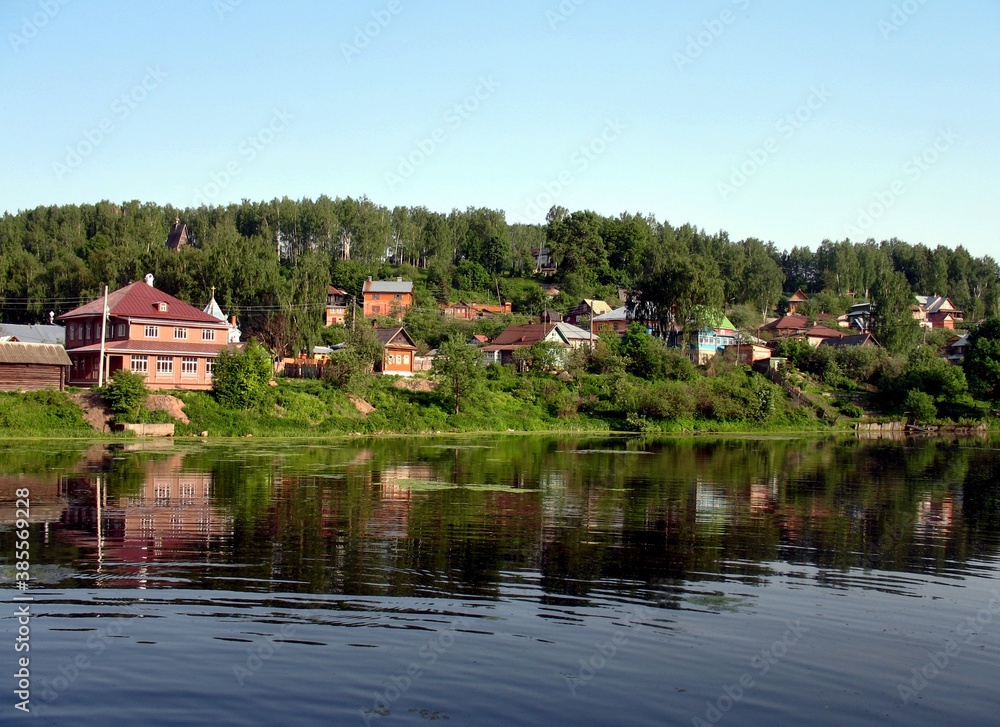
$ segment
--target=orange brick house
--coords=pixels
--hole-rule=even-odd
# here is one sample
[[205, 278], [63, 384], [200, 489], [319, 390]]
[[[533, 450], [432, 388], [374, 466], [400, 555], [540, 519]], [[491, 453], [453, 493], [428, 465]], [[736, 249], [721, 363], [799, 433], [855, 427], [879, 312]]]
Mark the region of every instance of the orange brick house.
[[325, 326], [340, 325], [344, 325], [346, 317], [349, 295], [344, 291], [331, 285], [332, 286], [328, 286], [327, 301], [325, 309]]
[[[106, 377], [118, 369], [125, 368], [145, 376], [149, 387], [155, 389], [211, 389], [214, 362], [220, 351], [229, 345], [230, 324], [153, 287], [151, 275], [146, 282], [132, 283], [109, 294], [104, 351]], [[68, 384], [89, 387], [98, 384], [101, 348], [103, 296], [87, 304], [60, 315], [57, 319], [66, 325], [66, 349], [71, 362]]]
[[375, 370], [385, 375], [412, 376], [414, 368], [414, 356], [417, 348], [413, 340], [403, 327], [396, 327], [392, 328], [376, 328], [375, 335], [384, 350], [381, 363], [376, 365]]
[[363, 285], [363, 317], [393, 316], [400, 320], [405, 314], [406, 310], [412, 306], [414, 301], [414, 289], [412, 281], [404, 281], [401, 277], [397, 277], [395, 281], [375, 281], [369, 276]]

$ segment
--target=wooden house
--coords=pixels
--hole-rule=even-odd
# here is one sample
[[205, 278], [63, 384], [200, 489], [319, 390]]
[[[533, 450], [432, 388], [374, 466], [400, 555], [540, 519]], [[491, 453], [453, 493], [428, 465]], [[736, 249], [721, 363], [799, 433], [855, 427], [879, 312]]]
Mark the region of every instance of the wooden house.
[[331, 285], [332, 286], [328, 286], [324, 323], [328, 327], [334, 325], [344, 325], [347, 313], [347, 307], [350, 296], [344, 291]]
[[558, 324], [525, 324], [509, 326], [487, 346], [482, 347], [487, 363], [515, 364], [514, 354], [519, 350], [524, 349], [540, 343], [551, 343], [561, 348], [568, 350], [571, 346], [560, 330]]
[[38, 343], [2, 342], [0, 346], [0, 391], [34, 391], [48, 389], [64, 390], [71, 361], [65, 349], [61, 345]]
[[800, 288], [781, 303], [782, 313], [794, 315], [803, 304], [809, 300], [808, 296]]
[[394, 281], [374, 281], [370, 275], [363, 285], [363, 317], [391, 316], [401, 320], [407, 311], [414, 303], [414, 287], [412, 281], [404, 281], [400, 276]]
[[175, 217], [175, 221], [168, 234], [166, 242], [167, 248], [176, 251], [189, 243], [189, 233], [186, 224], [180, 222], [179, 217]]
[[417, 348], [413, 340], [404, 327], [382, 328], [376, 328], [375, 333], [377, 339], [384, 349], [382, 359], [375, 367], [375, 371], [386, 375], [407, 376], [412, 376], [414, 371], [414, 359]]

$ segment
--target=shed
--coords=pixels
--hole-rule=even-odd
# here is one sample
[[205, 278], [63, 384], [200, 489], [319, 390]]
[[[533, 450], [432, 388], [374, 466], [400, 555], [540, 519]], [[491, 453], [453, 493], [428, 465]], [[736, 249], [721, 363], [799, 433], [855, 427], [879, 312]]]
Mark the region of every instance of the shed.
[[47, 389], [64, 390], [71, 361], [63, 346], [52, 344], [10, 342], [2, 342], [0, 346], [0, 391], [33, 391]]

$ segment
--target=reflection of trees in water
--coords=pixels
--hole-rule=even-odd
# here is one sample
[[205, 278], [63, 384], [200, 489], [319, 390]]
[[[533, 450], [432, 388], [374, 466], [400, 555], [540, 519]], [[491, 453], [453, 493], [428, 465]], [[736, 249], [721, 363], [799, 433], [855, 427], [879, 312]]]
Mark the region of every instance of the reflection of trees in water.
[[[774, 561], [809, 564], [827, 569], [865, 568], [934, 572], [998, 551], [1000, 512], [995, 451], [941, 440], [896, 443], [814, 439], [649, 440], [583, 436], [474, 439], [392, 438], [324, 443], [267, 442], [180, 447], [164, 452], [116, 449], [87, 454], [85, 470], [103, 472], [112, 504], [125, 502], [143, 489], [150, 472], [174, 471], [210, 477], [211, 506], [222, 512], [230, 532], [210, 558], [221, 564], [237, 564], [250, 589], [406, 596], [464, 594], [492, 597], [519, 572], [551, 594], [585, 596], [596, 589], [671, 591], [692, 578], [764, 577]], [[34, 468], [51, 461], [33, 450], [23, 456]], [[16, 449], [5, 454], [6, 467], [18, 467]], [[410, 488], [410, 481], [426, 482], [430, 488]], [[458, 485], [499, 485], [499, 490]]]

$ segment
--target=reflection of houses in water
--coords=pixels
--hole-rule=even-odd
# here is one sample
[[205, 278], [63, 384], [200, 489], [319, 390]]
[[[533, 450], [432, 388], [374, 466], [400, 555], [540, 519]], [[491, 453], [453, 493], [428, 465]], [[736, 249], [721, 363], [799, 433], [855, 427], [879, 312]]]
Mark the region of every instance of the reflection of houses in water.
[[696, 482], [695, 493], [696, 523], [704, 523], [718, 525], [726, 524], [732, 520], [733, 510], [733, 502], [726, 494], [721, 486], [708, 483], [699, 480]]
[[115, 474], [104, 473], [68, 480], [67, 487], [70, 502], [63, 519], [64, 535], [81, 546], [97, 547], [98, 560], [132, 564], [153, 561], [171, 561], [180, 553], [214, 550], [219, 540], [229, 537], [233, 530], [232, 518], [212, 501], [212, 477], [210, 473], [181, 471], [184, 454], [173, 454], [166, 458], [143, 463], [138, 473], [142, 478], [141, 485], [122, 494], [108, 494], [109, 485], [117, 492], [124, 484], [114, 481]]
[[438, 474], [433, 466], [426, 464], [405, 463], [393, 467], [389, 467], [373, 473], [375, 480], [372, 484], [378, 487], [378, 497], [375, 501], [370, 520], [366, 524], [366, 535], [388, 539], [400, 540], [408, 537], [412, 494], [412, 490], [404, 486], [406, 480], [434, 481]]
[[28, 489], [29, 495], [28, 522], [33, 524], [44, 523], [47, 527], [49, 523], [58, 522], [66, 506], [65, 492], [60, 476], [2, 475], [0, 479], [0, 525], [13, 526], [19, 518], [16, 492], [20, 489]]
[[778, 478], [775, 476], [768, 481], [752, 481], [750, 487], [750, 511], [753, 513], [767, 513], [775, 511], [778, 501]]
[[916, 535], [928, 539], [944, 539], [949, 536], [953, 526], [956, 509], [960, 509], [961, 505], [955, 503], [953, 495], [949, 493], [943, 496], [940, 500], [935, 500], [929, 493], [917, 505], [917, 521], [914, 528]]

